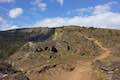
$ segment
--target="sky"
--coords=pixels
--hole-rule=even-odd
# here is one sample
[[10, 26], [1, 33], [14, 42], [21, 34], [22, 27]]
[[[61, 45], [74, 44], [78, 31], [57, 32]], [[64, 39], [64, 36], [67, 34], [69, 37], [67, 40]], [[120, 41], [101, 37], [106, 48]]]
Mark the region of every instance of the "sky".
[[120, 29], [120, 9], [119, 4], [120, 6], [120, 0], [0, 0], [0, 30], [6, 30], [19, 28], [23, 28], [40, 27], [55, 27], [73, 25], [84, 26], [89, 27], [108, 28]]

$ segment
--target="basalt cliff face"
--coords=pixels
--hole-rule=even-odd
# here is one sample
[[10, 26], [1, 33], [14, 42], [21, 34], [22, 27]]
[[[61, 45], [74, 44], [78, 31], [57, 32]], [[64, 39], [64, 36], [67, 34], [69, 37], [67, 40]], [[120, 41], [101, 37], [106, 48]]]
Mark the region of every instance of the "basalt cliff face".
[[104, 29], [93, 28], [93, 27], [88, 28], [76, 26], [64, 26], [66, 27], [52, 28], [40, 28], [20, 29], [5, 31], [1, 31], [0, 34], [0, 80], [120, 80], [120, 30]]

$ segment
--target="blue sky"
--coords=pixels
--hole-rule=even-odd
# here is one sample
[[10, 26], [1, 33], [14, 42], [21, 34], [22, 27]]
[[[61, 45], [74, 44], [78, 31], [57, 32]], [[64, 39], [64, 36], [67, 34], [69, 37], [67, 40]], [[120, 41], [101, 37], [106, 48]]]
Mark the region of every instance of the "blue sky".
[[120, 9], [119, 4], [120, 6], [120, 0], [0, 0], [0, 30], [4, 30], [17, 28], [30, 27], [57, 27], [65, 25], [73, 25], [86, 26], [90, 26], [106, 28], [113, 28], [120, 29]]

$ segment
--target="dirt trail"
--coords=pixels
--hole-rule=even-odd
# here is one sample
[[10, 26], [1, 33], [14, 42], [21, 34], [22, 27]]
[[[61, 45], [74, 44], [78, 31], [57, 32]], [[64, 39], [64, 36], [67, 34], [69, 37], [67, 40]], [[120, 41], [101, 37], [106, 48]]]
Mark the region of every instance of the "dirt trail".
[[93, 70], [93, 65], [92, 67], [91, 62], [78, 62], [77, 67], [75, 68], [76, 69], [70, 72], [63, 72], [62, 74], [56, 75], [53, 77], [55, 78], [50, 80], [95, 80], [95, 78]]
[[[101, 43], [102, 42], [100, 42], [97, 40], [93, 38], [90, 38], [84, 35], [83, 36], [84, 38], [90, 41], [94, 42], [94, 44], [95, 44], [102, 49], [102, 52], [99, 53], [101, 54], [94, 59], [92, 60], [94, 61], [81, 61], [77, 62], [76, 68], [72, 71], [66, 72], [68, 71], [58, 71], [56, 74], [56, 71], [50, 72], [55, 74], [49, 75], [47, 75], [47, 80], [96, 80], [96, 78], [95, 73], [93, 69], [94, 65], [93, 67], [92, 63], [97, 60], [102, 60], [106, 58], [110, 55], [111, 51], [112, 50], [108, 50], [110, 49], [104, 47]], [[42, 79], [37, 79], [37, 76], [36, 78], [37, 80], [41, 80]]]
[[97, 40], [93, 38], [90, 38], [86, 36], [84, 36], [86, 39], [92, 41], [99, 47], [104, 51], [100, 53], [100, 55], [95, 58], [94, 61], [98, 60], [102, 60], [106, 58], [110, 55], [111, 51], [110, 49], [106, 48]]
[[[53, 80], [96, 80], [95, 76], [96, 77], [94, 74], [95, 74], [93, 68], [92, 61], [85, 62], [85, 61], [79, 63], [78, 64], [74, 71], [68, 73], [64, 73], [55, 77]], [[110, 55], [111, 51], [112, 50], [108, 50], [110, 49], [104, 47], [99, 41], [93, 38], [90, 38], [86, 36], [83, 36], [88, 40], [94, 42], [94, 44], [95, 44], [102, 49], [102, 51], [99, 56], [96, 57], [93, 61], [100, 60], [102, 60], [106, 58]]]

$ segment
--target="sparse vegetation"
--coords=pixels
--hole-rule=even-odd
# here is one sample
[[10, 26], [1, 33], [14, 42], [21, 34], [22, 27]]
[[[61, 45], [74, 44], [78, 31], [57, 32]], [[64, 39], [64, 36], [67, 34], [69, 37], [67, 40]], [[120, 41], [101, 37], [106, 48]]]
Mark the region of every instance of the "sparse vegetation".
[[[107, 59], [101, 60], [105, 57], [101, 58], [100, 59], [101, 63], [102, 63], [106, 61], [112, 62], [110, 61], [118, 61], [120, 57], [120, 30], [105, 29], [101, 29], [92, 27], [88, 28], [82, 27], [68, 26], [70, 27], [51, 28], [53, 29], [45, 28], [40, 28], [13, 30], [8, 31], [0, 32], [0, 59], [3, 60], [13, 61], [13, 63], [19, 66], [27, 73], [25, 74], [31, 78], [36, 75], [40, 77], [41, 72], [41, 67], [44, 65], [48, 65], [46, 68], [46, 66], [42, 69], [44, 73], [45, 75], [52, 75], [52, 73], [60, 69], [61, 71], [65, 72], [63, 69], [66, 65], [67, 64], [71, 65], [66, 67], [68, 67], [72, 66], [68, 72], [70, 71], [71, 72], [75, 70], [77, 65], [80, 65], [80, 67], [81, 67], [86, 70], [84, 75], [87, 75], [86, 72], [91, 71], [93, 71], [92, 68], [94, 66], [97, 74], [97, 79], [95, 80], [106, 80], [106, 78], [104, 72], [99, 72], [102, 70], [98, 66], [91, 65], [97, 57], [101, 56], [104, 52], [104, 54], [109, 53], [111, 57], [107, 57]], [[58, 67], [57, 65], [63, 65]], [[116, 74], [120, 74], [117, 71]], [[91, 68], [89, 68], [85, 67], [87, 66]], [[80, 68], [77, 69], [81, 70]], [[47, 79], [49, 79], [48, 76]], [[102, 46], [103, 48], [100, 47]], [[83, 65], [80, 64], [85, 64]], [[73, 68], [74, 65], [74, 70]]]

